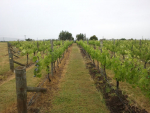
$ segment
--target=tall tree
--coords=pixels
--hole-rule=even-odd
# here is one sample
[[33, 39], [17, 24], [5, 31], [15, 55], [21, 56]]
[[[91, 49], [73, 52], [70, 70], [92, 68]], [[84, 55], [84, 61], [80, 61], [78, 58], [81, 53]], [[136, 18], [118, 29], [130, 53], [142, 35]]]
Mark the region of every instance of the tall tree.
[[27, 41], [33, 41], [33, 39], [27, 38], [29, 39], [24, 39]]
[[127, 40], [125, 38], [121, 38], [120, 40]]
[[62, 40], [73, 40], [72, 34], [67, 31], [61, 31], [59, 35], [59, 39]]
[[81, 33], [79, 34], [77, 34], [76, 37], [77, 40], [86, 40], [86, 35], [85, 35]]
[[98, 38], [94, 35], [90, 37], [90, 40], [98, 40]]

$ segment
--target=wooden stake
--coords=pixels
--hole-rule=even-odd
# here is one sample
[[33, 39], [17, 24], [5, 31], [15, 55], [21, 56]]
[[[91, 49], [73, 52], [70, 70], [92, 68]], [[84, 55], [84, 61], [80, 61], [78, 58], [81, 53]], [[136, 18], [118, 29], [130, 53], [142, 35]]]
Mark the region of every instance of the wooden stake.
[[[63, 47], [64, 45], [64, 41], [62, 41]], [[63, 59], [64, 57], [64, 52], [63, 54]]]
[[[53, 62], [51, 62], [51, 74], [53, 77]], [[53, 53], [53, 40], [50, 40], [51, 44], [51, 47]], [[53, 58], [53, 56], [51, 57]], [[52, 59], [52, 60], [53, 60], [54, 59]]]
[[27, 113], [27, 103], [26, 105], [27, 101], [27, 94], [26, 87], [27, 89], [26, 76], [26, 68], [22, 66], [18, 67], [15, 69], [15, 71], [16, 75], [15, 73], [16, 79], [16, 86], [17, 100], [17, 105], [18, 113]]
[[26, 67], [22, 66], [18, 67], [15, 69], [16, 87], [17, 101], [17, 107], [18, 113], [27, 113], [27, 92], [43, 92], [47, 91], [47, 89], [38, 87], [27, 87], [26, 76]]
[[13, 73], [14, 72], [14, 68], [13, 55], [12, 50], [10, 48], [11, 46], [9, 42], [7, 43], [8, 45], [8, 51], [9, 59], [10, 69]]
[[28, 52], [27, 54], [27, 67], [28, 65]]

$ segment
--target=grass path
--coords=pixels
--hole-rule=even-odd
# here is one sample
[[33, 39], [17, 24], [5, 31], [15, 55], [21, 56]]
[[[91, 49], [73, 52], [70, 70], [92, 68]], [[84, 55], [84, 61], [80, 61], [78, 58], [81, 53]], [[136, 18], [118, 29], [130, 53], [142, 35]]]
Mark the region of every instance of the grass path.
[[86, 68], [85, 63], [83, 57], [82, 57], [79, 49], [76, 44], [73, 44], [72, 51], [69, 58], [68, 62], [65, 76], [63, 77], [61, 82], [60, 85], [60, 90], [59, 90], [57, 95], [54, 98], [52, 102], [53, 107], [51, 111], [51, 113], [107, 113], [110, 111], [108, 111], [104, 101], [101, 93], [97, 91], [94, 85], [94, 83], [89, 74], [89, 72]]

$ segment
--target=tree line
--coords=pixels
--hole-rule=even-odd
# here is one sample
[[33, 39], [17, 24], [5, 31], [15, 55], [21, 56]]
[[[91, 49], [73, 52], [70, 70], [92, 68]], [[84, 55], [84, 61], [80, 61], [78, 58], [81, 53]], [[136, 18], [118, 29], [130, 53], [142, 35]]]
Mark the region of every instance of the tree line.
[[[62, 40], [74, 40], [74, 37], [73, 39], [72, 34], [67, 31], [61, 31], [59, 35], [59, 39]], [[87, 39], [85, 34], [81, 33], [76, 35], [76, 40], [86, 40]], [[94, 35], [90, 37], [90, 40], [97, 40], [99, 39], [95, 36], [97, 35]]]
[[[73, 36], [71, 35], [73, 34], [67, 31], [63, 31], [63, 29], [59, 34], [59, 38], [57, 39], [62, 40], [74, 40]], [[76, 35], [76, 40], [87, 40], [86, 35], [87, 34], [80, 33]], [[89, 40], [98, 40], [98, 37], [96, 35], [92, 35], [94, 36], [91, 36]], [[27, 39], [25, 40], [27, 41], [32, 41], [34, 40], [29, 38]], [[120, 40], [127, 40], [125, 38], [121, 38]]]

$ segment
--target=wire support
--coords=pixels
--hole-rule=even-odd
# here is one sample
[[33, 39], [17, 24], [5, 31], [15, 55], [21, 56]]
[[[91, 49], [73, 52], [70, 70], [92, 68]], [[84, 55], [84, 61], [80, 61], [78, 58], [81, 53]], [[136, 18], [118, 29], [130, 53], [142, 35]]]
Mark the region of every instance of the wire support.
[[[109, 86], [114, 90], [121, 103], [126, 107], [127, 106], [127, 109], [130, 113], [132, 113], [130, 109], [128, 107], [128, 105], [127, 105], [123, 102], [123, 100], [118, 94], [116, 90], [111, 87], [113, 87], [109, 82], [107, 78], [106, 77], [106, 81]], [[85, 55], [87, 54], [85, 50], [81, 47], [80, 47]], [[99, 73], [103, 76], [105, 75], [103, 74], [102, 74], [99, 70]], [[92, 61], [90, 58], [89, 59]], [[101, 67], [100, 69], [102, 69]]]

